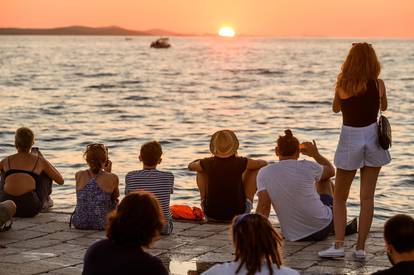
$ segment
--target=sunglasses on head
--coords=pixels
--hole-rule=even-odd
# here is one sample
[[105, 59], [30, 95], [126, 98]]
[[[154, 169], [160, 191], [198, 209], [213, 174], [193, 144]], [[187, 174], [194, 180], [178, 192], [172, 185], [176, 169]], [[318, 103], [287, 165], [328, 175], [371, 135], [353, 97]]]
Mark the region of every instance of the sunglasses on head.
[[108, 152], [108, 148], [103, 144], [99, 143], [95, 143], [87, 145], [87, 150], [91, 149], [92, 148], [96, 148], [96, 147], [100, 148], [105, 151]]

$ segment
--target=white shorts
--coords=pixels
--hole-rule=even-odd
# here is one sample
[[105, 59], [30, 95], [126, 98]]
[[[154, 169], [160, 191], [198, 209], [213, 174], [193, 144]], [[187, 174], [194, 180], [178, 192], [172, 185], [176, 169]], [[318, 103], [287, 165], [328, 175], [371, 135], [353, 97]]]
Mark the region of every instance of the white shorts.
[[345, 170], [356, 170], [365, 166], [372, 167], [380, 167], [390, 163], [391, 159], [389, 152], [381, 148], [378, 141], [378, 127], [377, 123], [374, 123], [365, 127], [352, 127], [343, 125], [341, 131], [339, 141], [335, 155], [334, 161], [335, 167]]

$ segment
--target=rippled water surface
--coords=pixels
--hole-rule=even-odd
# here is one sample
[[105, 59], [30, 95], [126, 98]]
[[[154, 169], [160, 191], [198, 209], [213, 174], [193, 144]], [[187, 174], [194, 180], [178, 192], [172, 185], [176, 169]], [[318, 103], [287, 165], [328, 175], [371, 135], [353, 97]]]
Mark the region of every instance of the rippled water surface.
[[[36, 143], [44, 154], [64, 174], [66, 185], [54, 187], [53, 198], [61, 204], [74, 205], [74, 173], [86, 167], [81, 154], [88, 143], [96, 142], [108, 144], [114, 172], [120, 176], [122, 193], [125, 174], [131, 170], [139, 168], [138, 153], [141, 144], [152, 139], [161, 140], [164, 152], [161, 169], [173, 171], [176, 180], [173, 201], [179, 203], [199, 204], [199, 199], [193, 175], [186, 167], [191, 160], [209, 155], [209, 137], [215, 131], [222, 128], [234, 129], [240, 140], [239, 154], [271, 161], [275, 160], [273, 150], [277, 136], [286, 128], [291, 128], [301, 141], [316, 139], [322, 153], [332, 161], [341, 125], [341, 115], [331, 113], [334, 80], [353, 40], [282, 40], [266, 38], [239, 38], [230, 40], [211, 38], [172, 38], [173, 47], [167, 50], [149, 49], [152, 37], [134, 37], [130, 42], [121, 37], [56, 37], [0, 36], [0, 155], [3, 157], [14, 152], [13, 137], [16, 128], [23, 125], [32, 128], [36, 135]], [[382, 169], [376, 193], [376, 219], [383, 219], [397, 212], [414, 214], [414, 114], [414, 41], [393, 40], [377, 40], [372, 42], [383, 65], [382, 77], [388, 90], [389, 109], [386, 113], [392, 122], [394, 143], [391, 152], [394, 161]], [[359, 212], [359, 177], [353, 183], [349, 203], [350, 216]]]

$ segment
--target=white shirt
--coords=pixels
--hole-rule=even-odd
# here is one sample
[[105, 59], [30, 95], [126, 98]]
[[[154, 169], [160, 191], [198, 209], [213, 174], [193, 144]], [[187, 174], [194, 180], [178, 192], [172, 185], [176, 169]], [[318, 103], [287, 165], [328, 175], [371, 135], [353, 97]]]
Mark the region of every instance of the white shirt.
[[[220, 264], [217, 264], [212, 267], [206, 271], [201, 274], [203, 275], [225, 275], [229, 274], [233, 275], [236, 274], [236, 271], [240, 264], [239, 260], [238, 262], [232, 262]], [[279, 270], [275, 264], [273, 264], [273, 269], [274, 275], [300, 275], [297, 271], [287, 267], [281, 266]], [[256, 272], [255, 275], [267, 275], [269, 274], [269, 270], [265, 261], [264, 261], [262, 265], [261, 270], [260, 272]], [[247, 270], [244, 264], [243, 266], [237, 274], [238, 275], [243, 275], [247, 274]]]
[[258, 192], [266, 190], [271, 200], [274, 209], [278, 217], [283, 234], [288, 241], [296, 241], [315, 233], [328, 226], [332, 220], [332, 212], [330, 208], [322, 203], [319, 195], [316, 190], [315, 183], [319, 181], [323, 172], [323, 167], [317, 163], [305, 160], [284, 160], [271, 164], [261, 169], [258, 174], [257, 179]]

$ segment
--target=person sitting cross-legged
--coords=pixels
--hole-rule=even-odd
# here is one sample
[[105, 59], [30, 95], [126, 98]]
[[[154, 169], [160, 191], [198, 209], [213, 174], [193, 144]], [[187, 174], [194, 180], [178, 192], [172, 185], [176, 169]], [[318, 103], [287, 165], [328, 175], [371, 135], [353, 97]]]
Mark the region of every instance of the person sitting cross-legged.
[[[268, 217], [270, 213], [270, 209], [272, 204], [278, 217], [283, 235], [288, 241], [317, 241], [325, 239], [333, 229], [333, 216], [332, 212], [333, 198], [333, 185], [329, 178], [334, 177], [335, 171], [333, 165], [324, 157], [320, 154], [315, 142], [305, 142], [300, 144], [297, 138], [293, 136], [291, 130], [285, 130], [285, 135], [279, 137], [277, 141], [276, 154], [279, 158], [278, 162], [268, 165], [260, 170], [257, 178], [258, 194], [258, 203], [256, 212]], [[312, 157], [316, 162], [305, 160], [299, 160], [300, 153]], [[351, 226], [355, 228], [356, 218]]]
[[215, 220], [229, 222], [238, 214], [249, 213], [252, 208], [253, 197], [256, 191], [256, 177], [259, 169], [268, 163], [262, 160], [258, 160], [237, 156], [237, 150], [239, 146], [239, 142], [234, 132], [230, 130], [221, 130], [213, 134], [210, 141], [210, 151], [214, 156], [191, 162], [188, 166], [189, 170], [197, 172], [197, 184], [200, 192], [201, 200], [201, 205], [206, 215], [208, 220]]

